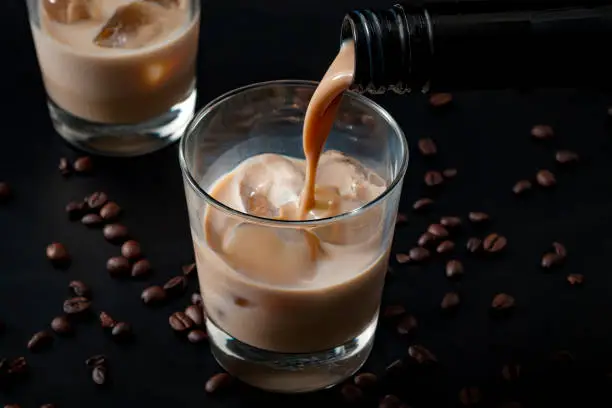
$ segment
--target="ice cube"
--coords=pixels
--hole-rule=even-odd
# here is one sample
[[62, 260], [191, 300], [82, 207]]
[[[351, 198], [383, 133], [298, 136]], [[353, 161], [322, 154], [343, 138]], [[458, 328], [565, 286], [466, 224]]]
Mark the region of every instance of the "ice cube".
[[320, 185], [328, 185], [337, 187], [341, 196], [356, 196], [355, 185], [367, 179], [367, 171], [358, 161], [340, 152], [334, 150], [330, 150], [322, 153], [317, 170], [316, 183]]
[[181, 0], [144, 0], [146, 1], [156, 3], [166, 8], [177, 8], [181, 6]]
[[54, 21], [65, 24], [70, 24], [84, 20], [95, 20], [101, 18], [101, 11], [97, 0], [43, 0], [43, 7], [48, 17]]
[[224, 237], [223, 248], [227, 261], [239, 272], [255, 280], [271, 284], [295, 284], [301, 281], [312, 279], [316, 260], [321, 250], [317, 237], [307, 231], [299, 229], [282, 229], [247, 223], [242, 223], [237, 225]]
[[120, 48], [133, 49], [145, 46], [157, 37], [163, 32], [163, 14], [165, 10], [162, 6], [151, 2], [134, 2], [124, 6], [118, 7], [113, 15], [106, 23], [94, 40], [95, 44], [102, 47], [113, 48]]

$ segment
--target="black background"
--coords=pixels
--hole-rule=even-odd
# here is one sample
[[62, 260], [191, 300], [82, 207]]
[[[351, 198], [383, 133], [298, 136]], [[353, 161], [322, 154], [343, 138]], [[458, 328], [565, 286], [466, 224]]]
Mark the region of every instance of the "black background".
[[[394, 259], [383, 303], [401, 303], [418, 318], [419, 327], [413, 336], [402, 338], [390, 323], [382, 321], [368, 368], [381, 375], [389, 362], [406, 355], [408, 344], [419, 343], [431, 349], [441, 362], [433, 368], [410, 366], [406, 375], [390, 381], [372, 397], [394, 391], [415, 407], [440, 407], [456, 405], [459, 388], [468, 385], [480, 385], [487, 407], [506, 400], [520, 401], [526, 406], [606, 406], [612, 384], [608, 373], [612, 372], [612, 269], [608, 261], [612, 245], [608, 232], [612, 224], [612, 144], [606, 106], [612, 98], [596, 91], [554, 90], [523, 94], [511, 91], [457, 94], [451, 109], [433, 111], [424, 97], [388, 95], [376, 98], [398, 119], [413, 150], [400, 205], [411, 220], [396, 230], [395, 251], [407, 251], [428, 225], [443, 215], [466, 215], [468, 211], [488, 211], [493, 222], [481, 230], [467, 230], [458, 235], [456, 257], [465, 261], [466, 273], [462, 281], [454, 285], [445, 278], [442, 256], [423, 266], [396, 265]], [[165, 281], [193, 258], [176, 146], [146, 157], [129, 159], [95, 159], [95, 175], [63, 179], [57, 170], [58, 158], [79, 156], [53, 132], [45, 105], [45, 96], [36, 61], [23, 0], [4, 0], [0, 8], [0, 94], [0, 178], [14, 186], [14, 200], [0, 208], [0, 319], [6, 322], [6, 332], [0, 336], [0, 357], [26, 356], [32, 368], [31, 379], [11, 392], [0, 395], [0, 403], [15, 402], [30, 408], [51, 401], [61, 407], [248, 407], [276, 401], [291, 406], [327, 406], [339, 400], [335, 389], [300, 397], [274, 396], [237, 384], [226, 395], [210, 396], [203, 391], [206, 378], [219, 370], [205, 345], [197, 346], [178, 340], [166, 322], [169, 314], [186, 306], [189, 295], [156, 311], [142, 306], [139, 296], [144, 286]], [[276, 79], [320, 79], [338, 47], [339, 27], [343, 14], [352, 7], [372, 5], [372, 1], [225, 1], [209, 2], [203, 7], [198, 76], [199, 107], [229, 89], [253, 82]], [[104, 190], [125, 209], [124, 222], [139, 240], [156, 269], [148, 282], [118, 282], [105, 273], [105, 261], [119, 250], [104, 241], [101, 233], [67, 221], [63, 205], [97, 190]], [[119, 346], [106, 336], [95, 322], [78, 326], [75, 338], [57, 339], [52, 350], [34, 355], [26, 350], [26, 342], [35, 331], [46, 329], [68, 295], [67, 282], [80, 278], [94, 289], [94, 307], [133, 324], [136, 340], [132, 345]], [[482, 236], [492, 230], [506, 235], [509, 241], [506, 252], [498, 259], [472, 259], [464, 255], [464, 240], [471, 234]], [[510, 191], [516, 179], [532, 178], [541, 167], [556, 172], [559, 186], [547, 192], [537, 187], [528, 198], [518, 199]], [[108, 389], [96, 389], [84, 364], [85, 357], [100, 353], [107, 354], [113, 382]], [[539, 268], [539, 259], [555, 239], [566, 244], [569, 255], [565, 267], [546, 274]], [[45, 247], [54, 240], [65, 243], [75, 258], [69, 271], [54, 270], [45, 258]], [[488, 310], [493, 295], [506, 291], [518, 300], [514, 315], [501, 322], [490, 318]], [[436, 192], [428, 191], [422, 181], [424, 170], [456, 167], [459, 175]], [[439, 306], [445, 292], [454, 288], [463, 296], [457, 316], [442, 317]], [[559, 148], [575, 149], [583, 159], [577, 167], [565, 170], [554, 163], [554, 151]], [[434, 160], [424, 160], [416, 150], [416, 140], [424, 136], [435, 138], [441, 152]], [[522, 363], [521, 380], [509, 385], [500, 378], [501, 365], [513, 358]], [[425, 216], [411, 214], [411, 202], [425, 194], [438, 198], [434, 210]], [[537, 144], [530, 136], [530, 128], [539, 122], [553, 125], [556, 139]], [[560, 349], [570, 351], [576, 360], [561, 367], [548, 357]], [[564, 279], [569, 272], [585, 274], [584, 287], [571, 287]], [[189, 293], [197, 289], [196, 282], [191, 282]], [[378, 7], [391, 2], [376, 1]]]

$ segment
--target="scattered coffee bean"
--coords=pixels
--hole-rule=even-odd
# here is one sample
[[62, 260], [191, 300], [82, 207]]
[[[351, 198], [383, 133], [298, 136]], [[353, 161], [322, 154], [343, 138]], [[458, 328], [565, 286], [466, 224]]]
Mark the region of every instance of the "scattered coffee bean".
[[468, 239], [466, 246], [466, 248], [469, 252], [474, 253], [478, 251], [481, 247], [482, 242], [479, 238], [473, 237], [472, 237]]
[[455, 242], [448, 240], [444, 240], [446, 241], [441, 242], [436, 249], [437, 252], [441, 254], [449, 252], [453, 250], [455, 246]]
[[116, 203], [112, 201], [108, 201], [100, 210], [100, 215], [103, 219], [107, 221], [111, 221], [116, 220], [119, 216], [121, 212], [121, 207]]
[[229, 374], [225, 373], [218, 373], [209, 378], [205, 385], [205, 391], [209, 393], [213, 393], [224, 390], [231, 384], [232, 378]]
[[29, 370], [29, 366], [25, 357], [18, 357], [10, 361], [8, 367], [8, 371], [7, 369], [9, 375], [23, 376], [27, 374]]
[[116, 325], [116, 321], [107, 313], [103, 311], [99, 314], [100, 325], [101, 323], [102, 328], [107, 329], [111, 329]]
[[547, 253], [542, 256], [541, 263], [542, 268], [548, 269], [561, 264], [562, 262], [563, 264], [564, 259], [563, 257], [556, 253]]
[[449, 260], [446, 265], [446, 276], [449, 278], [455, 278], [461, 276], [464, 272], [464, 268], [462, 263], [458, 260]]
[[408, 334], [417, 328], [417, 321], [415, 317], [411, 315], [404, 315], [398, 323], [396, 327], [398, 333], [403, 335]]
[[449, 232], [448, 231], [445, 227], [440, 224], [431, 224], [428, 228], [427, 232], [438, 238], [443, 238], [449, 236]]
[[72, 201], [66, 205], [65, 210], [70, 220], [76, 220], [82, 217], [83, 214], [85, 210], [85, 204], [84, 202], [80, 202]]
[[184, 275], [189, 277], [197, 274], [197, 268], [195, 263], [193, 263], [186, 265], [182, 266], [182, 270]]
[[85, 173], [90, 173], [93, 169], [93, 164], [92, 159], [88, 156], [83, 156], [78, 158], [77, 158], [75, 162], [74, 163], [74, 170], [78, 173], [84, 174]]
[[143, 277], [151, 273], [152, 269], [151, 262], [146, 259], [142, 259], [134, 263], [131, 270], [131, 276], [135, 278]]
[[408, 221], [408, 217], [404, 214], [402, 213], [398, 213], [396, 214], [396, 218], [395, 225], [404, 223]]
[[401, 264], [409, 262], [411, 259], [409, 255], [401, 253], [397, 253], [399, 254], [396, 254], [396, 258], [397, 262]]
[[201, 306], [197, 305], [191, 305], [186, 308], [185, 313], [196, 325], [202, 325], [204, 322], [204, 314]]
[[409, 356], [415, 360], [420, 364], [430, 363], [438, 361], [436, 356], [429, 350], [423, 346], [419, 345], [413, 345], [408, 348], [408, 352]]
[[98, 354], [100, 355], [94, 355], [88, 358], [85, 362], [86, 366], [93, 367], [106, 365], [106, 358], [104, 355]]
[[41, 331], [34, 334], [28, 342], [27, 347], [30, 351], [34, 352], [38, 352], [48, 348], [52, 345], [54, 339], [52, 335], [47, 331]]
[[430, 251], [425, 248], [421, 247], [415, 247], [410, 250], [408, 256], [409, 254], [410, 259], [416, 262], [418, 262], [426, 260], [430, 255]]
[[455, 228], [461, 226], [462, 222], [460, 217], [454, 216], [445, 216], [440, 219], [440, 224], [448, 228]]
[[70, 256], [66, 248], [63, 244], [55, 242], [47, 246], [46, 251], [46, 256], [53, 264], [58, 265], [66, 265], [70, 260]]
[[556, 184], [556, 180], [555, 176], [551, 171], [544, 169], [545, 170], [541, 170], [536, 173], [536, 180], [540, 186], [545, 187], [551, 187], [555, 185]]
[[442, 175], [439, 171], [428, 171], [425, 173], [424, 180], [426, 185], [429, 186], [435, 186], [439, 185], [443, 183], [444, 179]]
[[427, 209], [431, 207], [434, 202], [432, 199], [428, 198], [421, 198], [414, 202], [413, 207], [414, 211], [422, 211]]
[[64, 316], [58, 316], [52, 320], [50, 325], [52, 330], [56, 333], [61, 335], [65, 335], [73, 333], [73, 328], [71, 324], [68, 319]]
[[579, 161], [579, 157], [578, 154], [572, 151], [568, 150], [560, 150], [556, 152], [555, 157], [556, 161], [561, 164], [566, 164], [575, 163]]
[[567, 251], [564, 245], [558, 242], [553, 242], [553, 244], [552, 245], [555, 251], [555, 253], [564, 258], [567, 256]]
[[194, 329], [196, 330], [191, 330], [188, 334], [187, 339], [188, 337], [188, 341], [194, 344], [200, 343], [205, 341], [208, 339], [208, 335], [206, 331], [199, 329]]
[[504, 293], [500, 293], [493, 298], [491, 306], [494, 311], [501, 312], [506, 312], [512, 310], [515, 306], [515, 299], [509, 295]]
[[460, 390], [459, 395], [459, 399], [462, 405], [467, 406], [475, 406], [480, 402], [481, 398], [481, 394], [479, 388], [474, 386], [465, 387]]
[[86, 201], [88, 205], [91, 210], [99, 211], [108, 201], [108, 196], [103, 192], [95, 192], [86, 198]]
[[8, 201], [11, 197], [12, 195], [12, 191], [8, 183], [6, 182], [0, 182], [0, 203], [4, 203]]
[[471, 212], [468, 214], [468, 218], [471, 222], [476, 223], [481, 223], [489, 220], [490, 218], [488, 214], [483, 212]]
[[81, 223], [89, 227], [96, 227], [101, 226], [104, 222], [103, 218], [100, 215], [96, 214], [85, 214], [81, 219]]
[[383, 317], [388, 318], [398, 317], [406, 312], [404, 306], [397, 304], [393, 305], [389, 305], [385, 307], [383, 313], [382, 312]]
[[90, 300], [84, 297], [75, 297], [64, 301], [63, 310], [66, 314], [70, 315], [74, 315], [84, 313], [90, 310], [91, 304]]
[[457, 292], [448, 292], [443, 298], [441, 302], [441, 308], [444, 310], [452, 310], [458, 307], [460, 303], [460, 298]]
[[39, 408], [56, 408], [55, 404], [44, 404]]
[[442, 107], [448, 105], [452, 102], [453, 98], [452, 94], [448, 93], [434, 93], [430, 95], [429, 100], [430, 105], [434, 107]]
[[166, 292], [162, 287], [158, 286], [152, 286], [143, 290], [141, 297], [142, 301], [147, 305], [152, 304], [156, 304], [160, 303], [166, 299]]
[[453, 168], [444, 169], [442, 173], [444, 177], [449, 178], [454, 178], [457, 174], [458, 173], [457, 169]]
[[483, 242], [483, 246], [484, 250], [490, 253], [497, 253], [501, 251], [506, 247], [507, 243], [507, 239], [503, 236], [496, 233], [491, 233], [485, 238]]
[[20, 408], [22, 407], [18, 404], [8, 404], [4, 405], [4, 408]]
[[554, 136], [554, 132], [551, 126], [547, 125], [535, 125], [531, 130], [531, 134], [534, 138], [541, 139], [549, 139], [553, 137]]
[[519, 378], [521, 370], [521, 366], [518, 364], [509, 363], [504, 365], [501, 372], [503, 378], [507, 381], [515, 381]]
[[69, 288], [75, 296], [84, 297], [85, 297], [89, 298], [91, 293], [90, 289], [89, 288], [86, 284], [81, 281], [75, 280], [74, 280], [69, 283]]
[[163, 288], [169, 296], [174, 297], [179, 296], [184, 293], [187, 287], [187, 281], [184, 275], [180, 275], [172, 278], [164, 284]]
[[434, 141], [430, 138], [421, 138], [418, 142], [418, 147], [420, 151], [423, 156], [432, 156], [436, 154], [437, 152], [437, 147]]
[[132, 335], [132, 330], [131, 325], [125, 322], [118, 322], [113, 326], [111, 333], [114, 339], [118, 341], [124, 341], [130, 339]]
[[70, 176], [72, 173], [72, 168], [70, 164], [67, 159], [68, 158], [62, 157], [61, 157], [59, 161], [59, 163], [58, 168], [61, 175], [65, 177]]
[[199, 293], [196, 292], [191, 295], [191, 303], [195, 305], [202, 306], [203, 304], [203, 299], [200, 293]]
[[419, 237], [418, 242], [417, 242], [419, 246], [425, 246], [436, 239], [436, 237], [429, 232], [425, 232]]
[[128, 259], [133, 260], [137, 259], [141, 257], [141, 249], [140, 245], [137, 241], [133, 240], [129, 240], [122, 244], [121, 250], [121, 254]]
[[129, 233], [127, 227], [121, 224], [109, 224], [104, 227], [103, 232], [104, 237], [109, 241], [115, 243], [122, 243], [126, 241], [128, 237]]
[[363, 393], [361, 389], [356, 386], [352, 384], [344, 384], [340, 391], [343, 399], [346, 403], [353, 404], [357, 403], [363, 399]]
[[101, 386], [105, 384], [107, 380], [107, 368], [103, 365], [98, 365], [93, 368], [92, 375], [92, 379], [94, 383]]
[[121, 256], [112, 257], [107, 260], [106, 268], [109, 273], [112, 277], [118, 277], [126, 275], [130, 270], [130, 263], [125, 257]]
[[366, 389], [371, 388], [377, 384], [378, 380], [377, 376], [375, 374], [367, 372], [363, 372], [358, 374], [354, 377], [354, 384], [362, 389]]
[[173, 330], [177, 332], [183, 332], [188, 330], [192, 328], [194, 324], [193, 320], [183, 312], [174, 312], [169, 318], [169, 323]]
[[402, 404], [400, 399], [394, 395], [385, 395], [380, 401], [378, 407], [379, 408], [401, 408], [401, 404]]
[[574, 273], [575, 274], [570, 274], [567, 276], [567, 280], [570, 285], [582, 285], [584, 281], [584, 277], [582, 274], [578, 274]]
[[530, 190], [531, 190], [532, 186], [532, 183], [528, 180], [520, 180], [514, 185], [513, 190], [514, 194], [519, 195], [521, 195], [525, 193]]

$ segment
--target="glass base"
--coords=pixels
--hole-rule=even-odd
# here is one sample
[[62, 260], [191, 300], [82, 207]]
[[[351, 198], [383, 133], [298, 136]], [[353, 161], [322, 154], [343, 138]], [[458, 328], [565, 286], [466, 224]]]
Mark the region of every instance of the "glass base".
[[298, 354], [271, 352], [250, 346], [234, 338], [225, 332], [209, 319], [206, 323], [213, 355], [221, 366], [229, 373], [244, 382], [255, 387], [268, 391], [282, 393], [304, 393], [328, 388], [342, 382], [357, 372], [365, 362], [372, 349], [378, 315], [372, 321], [365, 330], [351, 341], [329, 350], [313, 353], [302, 353]]
[[121, 157], [141, 156], [158, 150], [178, 140], [182, 135], [194, 113], [197, 93], [195, 87], [184, 100], [176, 104], [167, 112], [155, 118], [142, 123], [122, 125], [107, 124], [91, 122], [74, 116], [49, 99], [48, 106], [54, 128], [65, 140], [77, 148], [95, 155]]

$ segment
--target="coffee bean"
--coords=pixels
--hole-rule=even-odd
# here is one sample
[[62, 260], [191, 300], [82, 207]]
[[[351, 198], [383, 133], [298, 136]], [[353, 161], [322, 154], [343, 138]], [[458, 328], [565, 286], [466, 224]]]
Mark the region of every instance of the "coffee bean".
[[143, 277], [151, 273], [152, 269], [151, 262], [146, 259], [142, 259], [134, 263], [131, 270], [131, 276], [135, 278], [138, 278]]
[[55, 408], [57, 407], [53, 404], [44, 404], [39, 407], [41, 408]]
[[447, 237], [449, 234], [448, 230], [443, 226], [440, 224], [431, 224], [428, 228], [427, 232], [428, 232], [438, 238], [440, 238]]
[[58, 316], [52, 320], [50, 325], [53, 331], [57, 333], [57, 334], [66, 335], [73, 333], [73, 328], [68, 319], [64, 316]]
[[521, 366], [518, 364], [509, 363], [504, 365], [501, 372], [503, 378], [507, 381], [515, 381], [519, 378], [521, 370]]
[[103, 232], [104, 237], [109, 241], [115, 243], [122, 243], [126, 241], [128, 237], [129, 233], [127, 227], [121, 224], [109, 224], [104, 227]]
[[501, 251], [506, 247], [507, 243], [507, 239], [503, 236], [496, 233], [491, 233], [484, 239], [483, 243], [483, 247], [485, 251], [492, 253], [497, 253]]
[[91, 293], [90, 289], [89, 288], [86, 284], [81, 281], [75, 280], [74, 280], [69, 283], [69, 288], [73, 293], [76, 296], [89, 298]]
[[11, 360], [8, 366], [8, 370], [7, 371], [9, 375], [19, 376], [23, 376], [27, 374], [29, 370], [29, 366], [25, 357], [18, 357], [12, 360]]
[[419, 237], [418, 242], [417, 242], [419, 246], [425, 246], [436, 239], [436, 237], [429, 232], [425, 232]]
[[468, 218], [471, 222], [476, 223], [481, 223], [489, 220], [489, 218], [490, 218], [488, 214], [483, 212], [471, 212], [468, 214]]
[[112, 329], [116, 324], [115, 320], [107, 313], [103, 311], [99, 314], [100, 325], [101, 323], [102, 328], [107, 329]]
[[357, 403], [363, 399], [363, 393], [361, 389], [356, 386], [352, 384], [344, 384], [340, 391], [343, 399], [346, 403], [353, 404]]
[[464, 268], [462, 263], [458, 260], [449, 260], [446, 265], [446, 276], [449, 278], [453, 278], [461, 276], [464, 272]]
[[418, 142], [418, 147], [420, 151], [423, 156], [432, 156], [436, 154], [437, 152], [437, 147], [434, 141], [430, 138], [421, 138]]
[[177, 332], [183, 332], [192, 328], [194, 324], [193, 320], [183, 312], [174, 312], [169, 318], [169, 323], [173, 330]]
[[406, 311], [404, 307], [404, 306], [397, 304], [393, 305], [389, 305], [385, 307], [383, 313], [382, 312], [383, 317], [387, 318], [391, 318], [399, 316], [405, 313]]
[[367, 372], [363, 372], [358, 374], [354, 377], [354, 381], [355, 385], [362, 389], [366, 389], [374, 387], [377, 384], [378, 380], [377, 376], [375, 374]]
[[66, 205], [65, 210], [70, 220], [76, 220], [82, 217], [83, 214], [85, 210], [85, 203], [81, 202], [72, 201]]
[[213, 393], [221, 391], [227, 388], [232, 383], [232, 378], [229, 374], [225, 373], [218, 373], [209, 378], [205, 385], [205, 391], [208, 393]]
[[141, 257], [141, 249], [140, 245], [137, 241], [133, 240], [129, 240], [124, 243], [121, 248], [121, 252], [124, 257], [128, 259], [133, 260], [137, 259]]
[[100, 355], [94, 355], [88, 358], [85, 362], [86, 366], [93, 367], [106, 365], [106, 358], [104, 355], [98, 354]]
[[451, 228], [455, 228], [461, 226], [462, 222], [460, 217], [452, 216], [445, 216], [440, 219], [440, 224], [444, 226], [445, 227]]
[[501, 311], [505, 311], [513, 309], [515, 306], [515, 299], [510, 295], [503, 293], [501, 293], [496, 295], [493, 299], [491, 306], [494, 310]]
[[149, 305], [150, 304], [156, 304], [160, 303], [166, 299], [166, 293], [162, 287], [158, 286], [152, 286], [143, 290], [142, 295], [141, 293], [141, 298], [145, 304]]
[[421, 247], [415, 247], [410, 250], [408, 256], [409, 254], [410, 259], [416, 262], [418, 262], [426, 260], [430, 255], [430, 251], [425, 248]]
[[442, 173], [444, 177], [449, 178], [454, 178], [457, 174], [458, 173], [457, 169], [453, 168], [444, 169]]
[[126, 275], [130, 270], [130, 265], [129, 261], [125, 258], [121, 256], [112, 257], [107, 260], [106, 268], [109, 273], [112, 277], [118, 277]]
[[204, 314], [201, 306], [197, 305], [191, 305], [186, 308], [185, 313], [196, 325], [202, 325], [204, 322]]
[[554, 132], [551, 126], [547, 125], [535, 125], [531, 130], [531, 134], [534, 138], [541, 139], [549, 139], [553, 137], [554, 136]]
[[121, 207], [113, 201], [109, 201], [102, 207], [100, 211], [100, 215], [104, 220], [111, 221], [116, 220], [119, 216], [121, 212]]
[[179, 296], [184, 293], [184, 292], [187, 287], [187, 282], [185, 276], [180, 275], [170, 279], [163, 287], [169, 296], [174, 297]]
[[108, 201], [108, 196], [103, 192], [95, 192], [86, 198], [86, 201], [88, 205], [91, 210], [99, 211]]
[[561, 164], [568, 164], [575, 163], [579, 161], [579, 157], [578, 154], [572, 151], [568, 150], [560, 150], [556, 152], [555, 157], [556, 161]]
[[125, 322], [118, 322], [113, 326], [111, 333], [114, 339], [118, 341], [124, 341], [130, 339], [132, 335], [132, 330], [131, 325]]
[[396, 254], [396, 258], [397, 262], [401, 264], [409, 262], [411, 259], [409, 255], [401, 253], [397, 253], [399, 254]]
[[393, 395], [385, 395], [380, 401], [378, 407], [379, 408], [400, 408], [401, 406], [401, 400], [397, 397]]
[[46, 256], [53, 264], [58, 265], [66, 265], [70, 260], [70, 256], [66, 248], [63, 244], [55, 242], [47, 246], [46, 251]]
[[396, 214], [396, 218], [395, 225], [404, 223], [408, 221], [408, 217], [404, 214], [402, 213], [398, 213]]
[[68, 158], [62, 157], [61, 157], [59, 161], [59, 163], [58, 168], [61, 175], [65, 177], [70, 176], [72, 173], [72, 168], [70, 164], [67, 159]]
[[570, 274], [567, 276], [567, 280], [570, 285], [582, 285], [584, 281], [584, 277], [582, 274], [578, 274], [574, 273], [575, 274]]
[[187, 339], [188, 337], [188, 341], [194, 344], [200, 343], [205, 341], [208, 339], [208, 335], [206, 331], [198, 329], [194, 329], [196, 330], [191, 330], [188, 334]]
[[460, 298], [457, 292], [450, 292], [446, 294], [445, 295], [441, 302], [441, 308], [444, 310], [452, 310], [458, 307], [460, 303]]
[[446, 241], [441, 242], [436, 249], [437, 252], [441, 254], [449, 252], [453, 250], [455, 246], [454, 242], [449, 240], [444, 240]]
[[423, 346], [419, 345], [413, 345], [408, 348], [408, 352], [409, 356], [415, 360], [420, 364], [430, 363], [438, 361], [436, 356], [429, 350]]
[[525, 193], [530, 190], [531, 190], [532, 186], [532, 183], [528, 180], [520, 180], [514, 185], [513, 190], [513, 192], [517, 195], [521, 195]]
[[195, 263], [190, 263], [192, 264], [184, 265], [182, 268], [183, 273], [184, 275], [189, 277], [190, 276], [197, 275], [197, 268]]
[[92, 379], [94, 383], [101, 386], [105, 384], [107, 380], [107, 368], [103, 365], [98, 365], [93, 368], [92, 375]]
[[429, 100], [430, 105], [434, 107], [442, 107], [448, 105], [452, 102], [453, 98], [452, 94], [448, 93], [434, 93], [430, 95]]
[[54, 339], [52, 335], [47, 331], [41, 331], [34, 334], [28, 342], [27, 347], [30, 351], [34, 352], [38, 352], [48, 348], [52, 345]]
[[401, 318], [396, 327], [398, 333], [403, 335], [408, 334], [418, 327], [417, 326], [417, 321], [415, 317], [411, 315], [405, 315], [405, 316]]
[[413, 209], [416, 211], [423, 211], [429, 208], [433, 205], [434, 201], [432, 199], [428, 198], [422, 198], [420, 199], [419, 199], [413, 203]]
[[556, 179], [554, 174], [548, 170], [544, 169], [545, 170], [541, 170], [536, 173], [536, 180], [540, 186], [545, 187], [551, 187], [555, 185], [556, 183]]
[[64, 302], [63, 307], [64, 312], [69, 315], [74, 315], [84, 313], [90, 310], [91, 302], [87, 298], [83, 297], [76, 297], [67, 300]]
[[542, 256], [541, 263], [542, 268], [547, 268], [545, 269], [551, 268], [554, 266], [561, 265], [559, 264], [563, 263], [564, 258], [561, 256], [555, 253], [547, 253]]
[[424, 181], [427, 186], [436, 186], [441, 184], [444, 180], [442, 174], [438, 171], [427, 171], [424, 177]]
[[476, 405], [480, 402], [481, 398], [481, 394], [479, 388], [474, 386], [465, 387], [460, 390], [459, 395], [459, 399], [462, 405], [467, 406], [472, 406]]
[[96, 227], [101, 226], [104, 222], [104, 221], [100, 215], [96, 214], [85, 214], [81, 219], [81, 223], [89, 227]]
[[478, 251], [481, 247], [482, 242], [479, 238], [473, 237], [472, 237], [468, 239], [466, 246], [466, 248], [469, 252], [474, 253]]
[[90, 173], [93, 169], [93, 164], [92, 159], [88, 156], [83, 156], [78, 158], [77, 158], [75, 162], [74, 163], [74, 170], [78, 173]]
[[18, 404], [8, 404], [4, 405], [4, 408], [20, 408], [22, 407]]
[[191, 303], [195, 305], [202, 306], [203, 304], [203, 299], [200, 293], [199, 293], [196, 292], [191, 295]]
[[6, 182], [0, 182], [0, 203], [3, 203], [8, 202], [12, 195], [12, 191], [8, 183]]
[[564, 245], [558, 242], [553, 242], [552, 246], [553, 246], [554, 249], [556, 254], [564, 258], [567, 256], [567, 251]]

